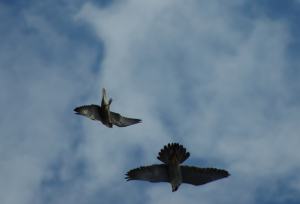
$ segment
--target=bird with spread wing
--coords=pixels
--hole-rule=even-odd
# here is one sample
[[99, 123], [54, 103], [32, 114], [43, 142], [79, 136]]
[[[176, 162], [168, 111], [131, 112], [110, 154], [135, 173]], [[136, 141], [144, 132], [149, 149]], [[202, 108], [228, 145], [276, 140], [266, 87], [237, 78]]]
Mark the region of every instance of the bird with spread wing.
[[109, 101], [107, 104], [106, 92], [104, 88], [102, 90], [103, 95], [102, 99], [101, 106], [95, 105], [94, 104], [90, 105], [86, 105], [79, 107], [75, 108], [74, 110], [77, 114], [85, 116], [93, 120], [97, 120], [102, 122], [105, 125], [110, 128], [112, 128], [114, 124], [115, 125], [119, 127], [124, 127], [138, 123], [142, 122], [141, 121], [140, 119], [136, 119], [128, 118], [124, 117], [117, 113], [110, 111], [110, 106], [112, 102], [112, 101], [111, 97]]
[[138, 168], [131, 170], [127, 172], [126, 176], [127, 181], [134, 180], [141, 180], [153, 182], [167, 182], [171, 183], [172, 187], [172, 192], [176, 191], [182, 183], [191, 184], [196, 186], [201, 185], [230, 176], [230, 174], [225, 170], [218, 169], [214, 168], [201, 168], [193, 166], [181, 165], [190, 155], [183, 146], [176, 143], [172, 143], [172, 144], [164, 147], [159, 153], [158, 159], [165, 164], [155, 164], [148, 166], [142, 166]]

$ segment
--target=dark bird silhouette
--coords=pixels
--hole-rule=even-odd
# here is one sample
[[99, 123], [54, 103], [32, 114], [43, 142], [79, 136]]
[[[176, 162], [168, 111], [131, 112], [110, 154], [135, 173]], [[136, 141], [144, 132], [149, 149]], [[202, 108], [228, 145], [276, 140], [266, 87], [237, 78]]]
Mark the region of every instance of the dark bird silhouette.
[[193, 166], [181, 165], [190, 155], [183, 146], [176, 143], [172, 144], [164, 147], [159, 153], [158, 159], [165, 164], [155, 164], [148, 166], [142, 166], [138, 168], [131, 170], [127, 173], [125, 178], [127, 181], [134, 180], [141, 180], [153, 182], [167, 182], [171, 183], [172, 187], [172, 192], [176, 191], [182, 183], [192, 184], [196, 186], [201, 185], [230, 176], [230, 174], [225, 170], [218, 169], [214, 168], [201, 168]]

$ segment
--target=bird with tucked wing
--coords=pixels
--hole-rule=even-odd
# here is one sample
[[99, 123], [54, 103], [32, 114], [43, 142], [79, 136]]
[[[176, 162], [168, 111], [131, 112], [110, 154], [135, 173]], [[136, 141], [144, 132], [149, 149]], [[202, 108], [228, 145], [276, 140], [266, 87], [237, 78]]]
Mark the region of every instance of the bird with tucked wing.
[[136, 119], [128, 118], [124, 117], [117, 113], [110, 111], [110, 106], [113, 100], [112, 101], [111, 97], [107, 104], [106, 92], [104, 88], [102, 90], [103, 95], [102, 99], [101, 106], [92, 104], [93, 105], [86, 105], [79, 107], [75, 108], [74, 110], [77, 114], [85, 116], [93, 120], [97, 120], [102, 122], [105, 125], [110, 128], [112, 128], [114, 124], [115, 125], [119, 127], [124, 127], [138, 123], [142, 122], [141, 121], [140, 119]]
[[171, 183], [172, 187], [172, 192], [177, 191], [180, 185], [183, 183], [191, 184], [196, 186], [201, 185], [230, 176], [230, 174], [225, 170], [218, 169], [214, 168], [201, 168], [193, 166], [181, 165], [190, 155], [183, 146], [176, 143], [172, 143], [172, 144], [164, 147], [159, 153], [158, 159], [165, 164], [156, 164], [148, 166], [142, 166], [138, 168], [131, 170], [127, 172], [126, 176], [127, 181], [134, 180], [141, 180], [153, 182], [167, 182]]

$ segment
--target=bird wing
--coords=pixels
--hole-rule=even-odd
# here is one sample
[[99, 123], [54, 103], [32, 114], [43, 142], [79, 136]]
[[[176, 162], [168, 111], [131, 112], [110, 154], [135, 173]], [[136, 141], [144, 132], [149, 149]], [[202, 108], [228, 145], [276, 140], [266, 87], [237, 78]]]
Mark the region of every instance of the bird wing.
[[77, 114], [85, 116], [93, 120], [97, 120], [102, 121], [102, 119], [100, 113], [100, 106], [92, 104], [93, 105], [86, 105], [79, 107], [75, 108], [74, 110], [76, 113]]
[[110, 110], [110, 115], [112, 123], [117, 126], [120, 127], [124, 127], [138, 123], [142, 122], [141, 121], [140, 119], [136, 119], [128, 118], [124, 117], [117, 113], [111, 112]]
[[128, 171], [125, 178], [127, 181], [134, 180], [141, 180], [153, 182], [170, 182], [169, 179], [169, 177], [168, 166], [164, 164], [153, 164], [155, 165], [147, 166], [142, 166], [138, 168]]
[[225, 170], [218, 169], [214, 168], [201, 168], [193, 166], [181, 165], [182, 183], [186, 183], [198, 186], [204, 184], [230, 176], [230, 174]]

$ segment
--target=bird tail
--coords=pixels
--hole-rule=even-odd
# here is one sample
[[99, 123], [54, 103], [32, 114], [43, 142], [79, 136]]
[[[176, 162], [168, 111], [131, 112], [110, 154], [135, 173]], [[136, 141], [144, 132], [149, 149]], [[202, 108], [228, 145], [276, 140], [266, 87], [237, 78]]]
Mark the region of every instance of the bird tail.
[[190, 156], [190, 153], [188, 152], [186, 152], [186, 148], [183, 148], [183, 146], [178, 144], [179, 143], [174, 143], [170, 144], [169, 142], [168, 146], [165, 145], [163, 150], [162, 148], [160, 152], [159, 151], [159, 156], [156, 158], [158, 159], [164, 163], [168, 165], [168, 164], [172, 163], [172, 161], [175, 155], [176, 155], [177, 158], [179, 163], [181, 164], [182, 163]]

